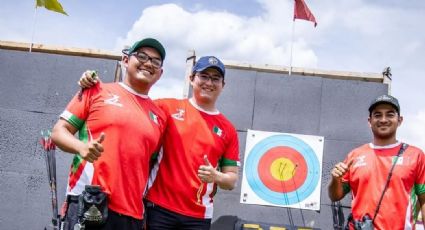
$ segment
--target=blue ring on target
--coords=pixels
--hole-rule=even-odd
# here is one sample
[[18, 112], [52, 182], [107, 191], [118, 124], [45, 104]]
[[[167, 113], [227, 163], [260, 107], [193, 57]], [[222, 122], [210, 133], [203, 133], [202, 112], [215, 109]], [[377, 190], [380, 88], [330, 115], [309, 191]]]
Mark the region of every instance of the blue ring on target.
[[[276, 205], [289, 205], [301, 202], [313, 193], [319, 182], [320, 176], [320, 166], [318, 158], [312, 148], [302, 140], [293, 136], [281, 134], [268, 137], [256, 144], [250, 152], [245, 165], [245, 170], [248, 183], [254, 192], [262, 199]], [[259, 160], [270, 149], [276, 147], [281, 147], [285, 146], [293, 148], [303, 156], [306, 162], [308, 173], [307, 171], [307, 176], [303, 184], [293, 192], [281, 193], [273, 191], [266, 187], [261, 180], [257, 171]]]

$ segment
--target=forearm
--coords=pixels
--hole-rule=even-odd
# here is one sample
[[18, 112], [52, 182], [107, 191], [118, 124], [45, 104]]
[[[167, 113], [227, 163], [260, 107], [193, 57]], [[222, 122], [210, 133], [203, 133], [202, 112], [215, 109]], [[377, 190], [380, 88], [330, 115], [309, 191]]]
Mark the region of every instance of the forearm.
[[233, 172], [218, 172], [215, 179], [215, 183], [222, 189], [227, 190], [231, 190], [235, 187], [238, 177], [237, 173]]
[[425, 220], [425, 211], [423, 207], [421, 210], [422, 220], [423, 223]]
[[422, 221], [425, 221], [425, 194], [420, 194], [419, 196], [418, 194], [419, 207], [420, 205], [419, 209], [421, 212], [422, 217]]
[[83, 142], [77, 139], [74, 135], [76, 131], [72, 130], [68, 130], [67, 128], [63, 126], [63, 122], [66, 122], [64, 121], [59, 121], [54, 127], [52, 131], [52, 139], [56, 146], [57, 146], [63, 151], [75, 154], [79, 153], [80, 150], [84, 144]]
[[331, 201], [337, 201], [341, 200], [344, 196], [345, 195], [343, 189], [343, 184], [340, 179], [341, 178], [336, 178], [332, 177], [331, 181], [328, 187], [328, 195]]

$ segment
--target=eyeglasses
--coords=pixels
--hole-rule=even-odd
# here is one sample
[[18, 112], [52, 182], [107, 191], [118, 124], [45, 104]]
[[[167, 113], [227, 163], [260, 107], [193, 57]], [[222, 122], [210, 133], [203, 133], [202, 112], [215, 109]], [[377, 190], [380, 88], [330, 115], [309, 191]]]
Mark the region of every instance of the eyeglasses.
[[145, 53], [143, 52], [134, 52], [136, 53], [132, 53], [131, 55], [136, 57], [140, 62], [145, 63], [150, 60], [153, 67], [157, 68], [161, 68], [162, 66], [162, 60], [158, 58], [151, 57]]
[[203, 82], [208, 82], [210, 79], [213, 84], [217, 84], [221, 83], [223, 78], [221, 76], [217, 75], [213, 75], [211, 76], [207, 74], [203, 73], [199, 73], [195, 75], [198, 76], [199, 79]]

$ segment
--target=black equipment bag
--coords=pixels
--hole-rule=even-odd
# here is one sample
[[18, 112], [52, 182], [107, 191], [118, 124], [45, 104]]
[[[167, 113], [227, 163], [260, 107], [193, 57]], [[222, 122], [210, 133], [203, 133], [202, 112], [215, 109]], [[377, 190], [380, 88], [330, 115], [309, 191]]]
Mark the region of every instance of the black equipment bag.
[[95, 185], [86, 185], [85, 189], [79, 197], [78, 212], [77, 214], [79, 219], [80, 224], [87, 226], [98, 226], [102, 225], [106, 222], [108, 215], [108, 198], [106, 193], [102, 191], [102, 187]]

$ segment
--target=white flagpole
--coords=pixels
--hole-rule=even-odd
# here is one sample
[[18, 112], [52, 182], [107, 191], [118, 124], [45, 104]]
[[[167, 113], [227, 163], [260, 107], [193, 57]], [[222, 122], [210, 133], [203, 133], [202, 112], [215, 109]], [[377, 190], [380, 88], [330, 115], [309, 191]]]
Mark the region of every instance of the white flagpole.
[[292, 28], [291, 42], [290, 49], [290, 61], [289, 76], [291, 75], [292, 69], [292, 65], [293, 51], [294, 35], [295, 22], [294, 24], [295, 19], [294, 21], [293, 19]]
[[29, 51], [30, 52], [32, 51], [33, 41], [34, 37], [35, 29], [37, 18], [37, 8], [38, 8], [36, 4], [34, 14], [33, 20], [34, 18], [34, 22], [32, 27], [32, 31], [30, 44]]
[[[292, 63], [293, 51], [294, 35], [295, 22], [295, 18], [294, 18], [293, 17], [292, 28], [291, 40], [290, 47], [290, 55], [289, 72], [289, 76], [291, 75], [292, 71]], [[293, 9], [295, 10], [295, 0], [293, 2], [294, 4]], [[295, 13], [294, 11], [294, 17], [295, 17]]]

